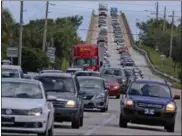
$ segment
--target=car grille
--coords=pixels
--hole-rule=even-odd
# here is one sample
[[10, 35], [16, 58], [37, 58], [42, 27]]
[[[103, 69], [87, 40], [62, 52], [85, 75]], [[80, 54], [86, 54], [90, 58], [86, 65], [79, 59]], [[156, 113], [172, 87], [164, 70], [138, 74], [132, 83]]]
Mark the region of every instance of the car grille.
[[[1, 109], [1, 113], [4, 115], [28, 115], [28, 110], [12, 109]], [[6, 111], [11, 110], [11, 114], [9, 111], [9, 113]]]
[[83, 96], [83, 99], [86, 100], [90, 100], [94, 97], [92, 96]]
[[149, 108], [153, 108], [160, 109], [164, 106], [159, 104], [143, 103], [140, 102], [136, 104], [140, 107]]
[[66, 101], [55, 100], [57, 101], [52, 101], [54, 107], [65, 107], [66, 103]]

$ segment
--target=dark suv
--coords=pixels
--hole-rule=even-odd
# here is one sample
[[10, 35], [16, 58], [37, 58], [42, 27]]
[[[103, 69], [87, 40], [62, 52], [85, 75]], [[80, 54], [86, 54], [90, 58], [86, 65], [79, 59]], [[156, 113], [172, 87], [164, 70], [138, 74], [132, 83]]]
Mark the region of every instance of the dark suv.
[[166, 81], [161, 81], [149, 80], [139, 79], [141, 80], [136, 80], [132, 81], [126, 92], [123, 92], [124, 96], [123, 94], [120, 105], [121, 109], [120, 110], [120, 115], [119, 126], [122, 127], [127, 127], [127, 123], [129, 122], [131, 123], [149, 125], [164, 126], [167, 131], [170, 132], [174, 132], [175, 124], [175, 119], [177, 111], [177, 107], [176, 104], [175, 99], [180, 99], [180, 96], [176, 95], [173, 98], [172, 92], [169, 85]]
[[84, 104], [82, 98], [78, 95], [79, 89], [79, 85], [78, 81], [76, 77], [69, 74], [63, 73], [44, 73], [34, 78], [42, 82], [47, 95], [51, 95], [53, 97], [48, 99], [53, 103], [55, 110], [55, 121], [60, 122], [72, 122], [72, 128], [78, 128], [83, 125], [84, 111]]

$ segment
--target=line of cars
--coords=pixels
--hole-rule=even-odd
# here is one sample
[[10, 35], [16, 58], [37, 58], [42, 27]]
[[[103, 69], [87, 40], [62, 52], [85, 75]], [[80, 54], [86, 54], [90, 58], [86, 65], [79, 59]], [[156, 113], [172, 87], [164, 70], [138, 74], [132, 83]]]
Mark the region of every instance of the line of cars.
[[106, 52], [104, 54], [103, 66], [104, 68], [106, 67], [110, 67], [110, 63], [108, 59], [108, 57], [110, 57], [109, 53], [107, 52], [108, 48], [108, 15], [107, 11], [108, 13], [108, 8], [106, 4], [99, 4], [99, 8], [98, 23], [99, 31], [97, 40], [97, 44], [100, 45], [104, 46], [106, 50]]
[[[143, 79], [143, 75], [140, 69], [136, 66], [134, 61], [133, 61], [129, 52], [127, 48], [124, 43], [124, 40], [120, 25], [117, 21], [117, 15], [112, 12], [111, 17], [113, 29], [114, 36], [114, 40], [117, 44], [116, 50], [117, 48], [119, 55], [120, 53], [120, 64], [123, 68], [125, 72], [125, 74], [128, 80], [128, 87], [125, 87], [127, 88], [121, 90], [121, 94], [123, 94], [120, 103], [120, 109], [119, 126], [123, 128], [126, 128], [128, 123], [142, 124], [147, 125], [164, 126], [164, 129], [168, 132], [174, 132], [175, 130], [175, 119], [177, 112], [177, 110], [176, 99], [180, 99], [180, 95], [175, 95], [173, 96], [171, 88], [169, 83], [166, 81], [149, 80]], [[117, 9], [113, 9], [114, 12]]]

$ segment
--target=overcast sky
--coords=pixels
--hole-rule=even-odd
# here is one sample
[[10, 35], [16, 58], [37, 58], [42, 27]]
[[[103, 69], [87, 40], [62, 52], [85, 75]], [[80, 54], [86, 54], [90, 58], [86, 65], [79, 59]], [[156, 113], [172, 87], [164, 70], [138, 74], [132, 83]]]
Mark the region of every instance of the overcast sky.
[[[85, 1], [71, 1], [67, 2], [59, 1], [51, 1], [49, 2], [56, 5], [50, 5], [49, 8], [49, 13], [48, 17], [54, 19], [58, 17], [63, 17], [75, 15], [80, 15], [84, 17], [83, 22], [81, 26], [79, 27], [83, 30], [77, 30], [82, 39], [85, 40], [86, 36], [90, 21], [91, 13], [93, 9], [97, 11], [98, 9], [99, 2]], [[136, 23], [136, 19], [143, 21], [150, 17], [155, 17], [154, 12], [156, 11], [155, 1], [106, 1], [103, 3], [107, 3], [109, 8], [112, 7], [117, 7], [117, 8], [125, 13], [132, 31], [132, 33], [136, 34], [139, 30], [137, 29], [135, 25]], [[28, 23], [30, 21], [28, 20], [44, 18], [45, 14], [45, 7], [46, 1], [25, 1], [24, 4], [24, 23]], [[175, 20], [176, 20], [181, 17], [180, 10], [180, 1], [160, 1], [159, 4], [159, 17], [162, 17], [164, 13], [164, 6], [168, 7], [167, 8], [167, 15], [171, 15], [173, 9], [175, 12]], [[3, 7], [4, 7], [8, 8], [11, 12], [14, 18], [19, 23], [20, 1], [5, 1], [7, 2], [3, 2]], [[168, 20], [171, 20], [171, 17], [167, 17]], [[153, 12], [154, 14], [150, 14]]]

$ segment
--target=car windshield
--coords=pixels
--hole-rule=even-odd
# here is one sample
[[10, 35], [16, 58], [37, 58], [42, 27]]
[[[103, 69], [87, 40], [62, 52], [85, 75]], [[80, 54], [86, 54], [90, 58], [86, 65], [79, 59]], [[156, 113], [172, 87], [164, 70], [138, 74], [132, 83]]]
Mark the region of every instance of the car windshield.
[[130, 86], [132, 87], [130, 88], [128, 93], [131, 95], [147, 96], [152, 97], [170, 98], [171, 98], [171, 91], [167, 85], [163, 85], [154, 83], [134, 83]]
[[122, 76], [122, 74], [121, 70], [117, 69], [108, 69], [104, 71], [104, 74], [106, 74], [118, 76]]
[[47, 93], [48, 92], [53, 92], [57, 93], [68, 92], [74, 93], [75, 91], [74, 84], [72, 78], [60, 77], [48, 77], [44, 76], [46, 77], [41, 77], [35, 78], [38, 80], [42, 82], [44, 87]]
[[135, 66], [134, 63], [125, 63], [124, 66]]
[[79, 66], [83, 66], [85, 64], [89, 64], [89, 66], [96, 66], [97, 64], [97, 60], [95, 59], [77, 59], [74, 61], [74, 65]]
[[43, 98], [43, 94], [41, 89], [39, 85], [37, 84], [28, 83], [16, 82], [2, 82], [2, 97], [6, 97], [19, 98], [36, 99], [40, 99]]
[[10, 69], [2, 68], [2, 78], [19, 78], [19, 74], [18, 70], [14, 69]]
[[91, 76], [100, 77], [100, 74], [99, 73], [89, 72], [79, 72], [74, 75], [79, 76]]
[[103, 89], [104, 87], [104, 85], [103, 80], [98, 79], [94, 79], [82, 78], [78, 78], [79, 84], [80, 84], [80, 88], [88, 88]]
[[116, 78], [117, 77], [109, 76], [104, 76], [106, 75], [102, 76], [104, 79], [106, 83], [113, 82], [117, 83], [118, 82]]

